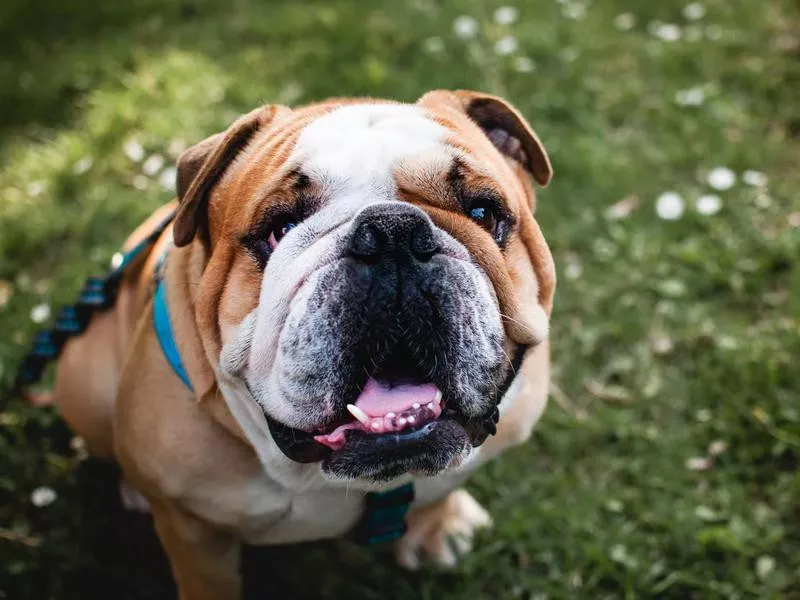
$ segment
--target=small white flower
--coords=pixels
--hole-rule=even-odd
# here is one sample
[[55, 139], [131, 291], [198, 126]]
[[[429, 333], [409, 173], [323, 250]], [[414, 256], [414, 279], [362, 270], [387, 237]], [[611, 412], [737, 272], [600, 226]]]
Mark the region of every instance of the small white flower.
[[709, 172], [707, 178], [708, 184], [713, 188], [720, 191], [728, 190], [736, 183], [736, 176], [733, 171], [726, 167], [716, 167]]
[[696, 87], [678, 91], [675, 96], [676, 103], [681, 106], [699, 106], [705, 101], [705, 93], [703, 89], [699, 87]]
[[703, 423], [708, 422], [712, 419], [712, 414], [710, 410], [706, 408], [702, 408], [695, 412], [695, 419], [699, 422]]
[[514, 68], [517, 72], [524, 73], [529, 73], [535, 70], [536, 66], [533, 60], [529, 58], [524, 56], [519, 56], [514, 61]]
[[695, 515], [700, 519], [704, 521], [715, 521], [719, 520], [719, 516], [714, 510], [709, 507], [702, 505], [700, 505], [695, 508]]
[[634, 15], [630, 13], [623, 13], [616, 16], [614, 20], [614, 25], [618, 30], [623, 31], [627, 31], [631, 29], [635, 26], [636, 21]]
[[722, 28], [718, 25], [708, 25], [705, 30], [705, 34], [708, 39], [713, 41], [717, 41], [721, 39], [723, 34]]
[[512, 54], [517, 50], [519, 44], [515, 36], [504, 36], [497, 41], [494, 46], [495, 53], [501, 56], [504, 56]]
[[756, 206], [762, 209], [768, 209], [772, 204], [772, 199], [770, 195], [762, 192], [757, 195], [755, 199]]
[[766, 579], [772, 572], [775, 569], [776, 563], [775, 559], [771, 556], [767, 555], [761, 555], [756, 562], [756, 573], [761, 580]]
[[625, 563], [628, 557], [626, 547], [620, 544], [612, 546], [610, 553], [610, 558], [614, 561], [620, 563]]
[[681, 218], [684, 212], [685, 204], [683, 199], [677, 192], [669, 191], [660, 195], [656, 202], [656, 212], [659, 217], [664, 220], [677, 220]]
[[125, 154], [131, 161], [135, 162], [139, 162], [143, 159], [145, 154], [144, 149], [138, 141], [134, 139], [130, 139], [124, 144], [123, 149]]
[[87, 445], [84, 438], [78, 436], [74, 436], [70, 441], [70, 447], [75, 453], [76, 457], [80, 460], [85, 460], [88, 456], [88, 452]]
[[723, 440], [713, 440], [709, 446], [708, 453], [712, 456], [717, 456], [725, 452], [728, 448], [728, 444]]
[[620, 220], [629, 217], [638, 207], [640, 202], [638, 197], [634, 195], [631, 195], [624, 198], [607, 208], [604, 215], [610, 220]]
[[51, 313], [51, 309], [49, 305], [45, 303], [43, 303], [33, 307], [30, 314], [31, 320], [35, 323], [40, 324], [48, 320]]
[[704, 457], [692, 457], [687, 460], [685, 465], [688, 470], [695, 471], [705, 471], [711, 469], [712, 463], [708, 458]]
[[177, 172], [175, 167], [168, 167], [163, 170], [158, 179], [160, 186], [167, 191], [174, 191], [176, 188]]
[[674, 24], [666, 23], [658, 23], [651, 28], [651, 34], [666, 42], [674, 42], [680, 39], [682, 34], [680, 27]]
[[573, 20], [583, 20], [587, 14], [586, 5], [576, 2], [572, 2], [564, 5], [562, 9], [562, 14], [565, 18]]
[[706, 13], [706, 9], [704, 5], [700, 2], [694, 2], [687, 5], [683, 9], [683, 13], [686, 19], [694, 21], [694, 20], [698, 20], [704, 17]]
[[73, 170], [74, 174], [79, 175], [86, 173], [92, 167], [93, 163], [93, 159], [89, 156], [85, 156], [75, 163]]
[[453, 23], [453, 29], [457, 37], [464, 39], [471, 39], [477, 34], [479, 27], [478, 21], [472, 17], [467, 15], [463, 15], [456, 18]]
[[164, 157], [158, 154], [153, 154], [146, 160], [142, 166], [142, 170], [144, 174], [151, 177], [155, 175], [160, 171], [164, 164]]
[[697, 212], [703, 215], [710, 216], [719, 212], [722, 207], [722, 200], [718, 195], [712, 194], [707, 194], [699, 197], [696, 202], [696, 208]]
[[565, 268], [565, 275], [567, 279], [572, 280], [578, 279], [582, 274], [582, 266], [580, 262], [574, 261], [570, 261]]
[[168, 148], [168, 154], [173, 158], [177, 158], [186, 148], [186, 142], [181, 138], [175, 138], [170, 141]]
[[605, 507], [611, 512], [618, 513], [622, 512], [624, 507], [623, 503], [619, 500], [615, 498], [609, 498], [605, 504]]
[[423, 50], [427, 53], [432, 54], [436, 54], [441, 53], [444, 49], [444, 42], [442, 38], [438, 36], [434, 36], [428, 38], [423, 41]]
[[564, 48], [561, 52], [560, 57], [566, 62], [574, 62], [579, 56], [579, 50], [575, 47], [569, 47]]
[[767, 176], [763, 173], [758, 171], [752, 170], [746, 170], [742, 175], [742, 180], [747, 184], [751, 186], [758, 187], [763, 187], [767, 185], [768, 180]]
[[35, 181], [28, 184], [27, 191], [30, 196], [35, 197], [39, 196], [45, 191], [46, 187], [43, 181]]
[[674, 347], [674, 343], [670, 337], [665, 334], [658, 334], [652, 338], [651, 343], [653, 353], [660, 355], [664, 355], [670, 353]]
[[739, 347], [739, 343], [736, 338], [730, 335], [721, 335], [717, 340], [717, 344], [721, 349], [728, 350], [734, 350]]
[[135, 188], [139, 190], [144, 190], [148, 188], [149, 182], [148, 178], [143, 175], [139, 174], [133, 177], [132, 183]]
[[519, 14], [518, 10], [512, 6], [504, 6], [497, 8], [494, 12], [494, 18], [495, 22], [501, 25], [511, 25], [517, 21]]
[[687, 286], [682, 280], [672, 278], [674, 279], [665, 279], [660, 282], [657, 287], [661, 294], [666, 297], [673, 298], [677, 298], [685, 296], [687, 291]]
[[57, 498], [56, 492], [51, 487], [41, 486], [32, 491], [30, 498], [33, 505], [39, 508], [45, 507], [51, 505]]

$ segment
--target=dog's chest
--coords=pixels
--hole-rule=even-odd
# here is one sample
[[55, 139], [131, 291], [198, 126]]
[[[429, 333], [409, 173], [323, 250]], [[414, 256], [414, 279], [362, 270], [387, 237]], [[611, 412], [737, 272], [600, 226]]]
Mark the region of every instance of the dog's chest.
[[341, 536], [354, 527], [362, 513], [364, 497], [362, 492], [349, 492], [345, 489], [326, 489], [308, 490], [301, 493], [292, 493], [266, 478], [255, 478], [230, 488], [209, 490], [185, 499], [192, 511], [208, 520], [238, 531], [244, 542], [255, 545], [267, 545], [316, 540]]
[[310, 492], [288, 497], [284, 511], [278, 518], [259, 525], [258, 517], [243, 533], [245, 541], [252, 544], [280, 544], [338, 537], [350, 531], [356, 524], [361, 515], [363, 507], [363, 498], [361, 493], [347, 494], [344, 490]]

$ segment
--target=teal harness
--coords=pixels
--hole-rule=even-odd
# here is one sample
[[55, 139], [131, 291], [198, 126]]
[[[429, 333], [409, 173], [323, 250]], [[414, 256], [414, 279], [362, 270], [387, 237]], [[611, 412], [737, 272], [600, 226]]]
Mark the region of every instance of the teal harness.
[[[75, 304], [65, 306], [59, 311], [54, 326], [37, 334], [30, 351], [23, 359], [14, 386], [16, 392], [40, 381], [47, 363], [57, 359], [68, 339], [83, 334], [95, 313], [106, 310], [115, 304], [120, 283], [127, 268], [157, 241], [175, 217], [174, 213], [163, 221], [144, 239], [128, 252], [117, 255], [112, 271], [104, 277], [88, 277]], [[354, 532], [355, 539], [360, 543], [369, 545], [392, 541], [402, 536], [406, 530], [405, 517], [414, 498], [413, 484], [409, 483], [385, 492], [368, 492], [365, 499], [365, 511]], [[156, 270], [156, 285], [153, 297], [153, 327], [165, 358], [177, 376], [189, 390], [193, 389], [179, 352], [173, 331], [168, 306], [165, 281], [161, 274], [165, 253], [160, 259], [161, 263]]]

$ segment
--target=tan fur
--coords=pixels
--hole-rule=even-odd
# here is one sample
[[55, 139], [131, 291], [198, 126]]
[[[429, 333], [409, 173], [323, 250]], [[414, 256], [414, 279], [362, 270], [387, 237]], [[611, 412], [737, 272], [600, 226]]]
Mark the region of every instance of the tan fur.
[[[96, 454], [116, 457], [127, 477], [152, 505], [157, 531], [167, 552], [183, 599], [237, 598], [239, 594], [238, 551], [242, 539], [274, 543], [308, 538], [309, 533], [275, 516], [289, 513], [307, 523], [328, 517], [340, 531], [358, 519], [359, 502], [339, 496], [320, 496], [321, 500], [276, 497], [253, 451], [220, 394], [214, 371], [224, 339], [257, 304], [260, 274], [238, 245], [267, 202], [278, 202], [287, 169], [282, 165], [304, 125], [342, 104], [377, 100], [339, 99], [302, 108], [268, 107], [250, 112], [227, 131], [183, 156], [179, 188], [183, 199], [175, 226], [177, 247], [170, 252], [165, 278], [175, 338], [195, 391], [190, 393], [166, 362], [152, 328], [151, 282], [154, 260], [173, 233], [168, 229], [149, 258], [129, 272], [113, 310], [95, 319], [85, 334], [67, 344], [57, 371], [55, 397], [63, 416]], [[519, 342], [535, 342], [528, 316], [532, 302], [551, 312], [555, 278], [552, 258], [531, 211], [534, 200], [527, 176], [517, 162], [500, 154], [464, 110], [473, 95], [438, 92], [425, 95], [419, 104], [450, 131], [449, 143], [461, 151], [471, 179], [498, 186], [520, 224], [505, 254], [446, 197], [441, 177], [432, 178], [408, 164], [395, 174], [401, 197], [422, 207], [437, 225], [461, 241], [488, 275], [498, 297], [509, 338]], [[523, 380], [515, 396], [506, 398], [498, 431], [479, 450], [476, 465], [526, 439], [545, 406], [550, 352], [545, 341], [529, 354], [522, 367]], [[442, 477], [438, 487], [420, 494], [405, 544], [419, 546], [440, 562], [446, 561], [441, 532], [481, 526], [473, 506], [455, 489], [462, 479]], [[535, 135], [523, 145], [531, 156], [537, 179], [549, 179], [549, 163]], [[144, 237], [176, 205], [172, 203], [156, 211], [125, 243], [128, 248]], [[208, 206], [207, 232], [194, 210], [205, 202]], [[225, 139], [244, 152], [227, 152]]]

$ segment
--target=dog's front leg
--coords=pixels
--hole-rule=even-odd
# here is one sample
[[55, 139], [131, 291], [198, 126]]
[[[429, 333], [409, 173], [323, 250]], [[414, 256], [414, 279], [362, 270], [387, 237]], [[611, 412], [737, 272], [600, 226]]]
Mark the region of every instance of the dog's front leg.
[[412, 510], [407, 517], [408, 530], [395, 546], [395, 552], [397, 560], [401, 566], [413, 570], [419, 568], [422, 558], [426, 557], [442, 566], [451, 567], [456, 564], [460, 556], [471, 551], [473, 537], [479, 529], [490, 527], [492, 523], [490, 515], [466, 490], [460, 488], [451, 492], [445, 497], [430, 505]]
[[235, 536], [197, 518], [173, 506], [153, 506], [153, 513], [156, 530], [170, 561], [174, 577], [178, 587], [180, 600], [239, 600], [241, 593], [241, 584], [239, 570], [240, 542]]

